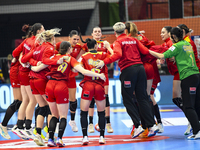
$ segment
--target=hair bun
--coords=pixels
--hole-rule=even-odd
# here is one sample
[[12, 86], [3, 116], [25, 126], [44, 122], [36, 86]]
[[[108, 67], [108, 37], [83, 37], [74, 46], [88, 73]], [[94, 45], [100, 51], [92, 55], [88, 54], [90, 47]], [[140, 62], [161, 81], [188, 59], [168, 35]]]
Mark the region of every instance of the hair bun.
[[22, 26], [22, 30], [23, 32], [27, 32], [28, 31], [30, 27], [29, 24], [26, 24]]

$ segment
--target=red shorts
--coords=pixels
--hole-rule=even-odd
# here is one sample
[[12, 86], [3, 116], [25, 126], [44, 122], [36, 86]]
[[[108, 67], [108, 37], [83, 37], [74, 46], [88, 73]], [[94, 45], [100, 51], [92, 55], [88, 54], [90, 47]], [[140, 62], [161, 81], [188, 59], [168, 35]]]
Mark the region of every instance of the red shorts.
[[19, 67], [12, 66], [10, 69], [10, 78], [11, 86], [14, 88], [20, 88], [19, 72]]
[[154, 69], [152, 65], [153, 64], [148, 63], [144, 63], [143, 66], [144, 66], [147, 79], [147, 80], [154, 79]]
[[30, 84], [32, 92], [32, 94], [37, 94], [44, 95], [45, 93], [45, 91], [47, 80], [39, 78], [30, 78]]
[[174, 75], [173, 81], [174, 80], [180, 80], [179, 73], [177, 71]]
[[97, 100], [101, 101], [105, 99], [105, 91], [103, 86], [99, 84], [94, 82], [86, 81], [83, 86], [82, 89], [83, 87], [81, 98], [85, 100], [92, 100], [93, 96], [95, 100]]
[[50, 102], [57, 102], [55, 103], [60, 104], [69, 103], [69, 96], [68, 91], [67, 82], [62, 80], [58, 81], [59, 80], [49, 80], [47, 83], [45, 93], [46, 93], [47, 101]]
[[69, 78], [69, 80], [67, 82], [68, 89], [69, 88], [76, 88], [76, 81], [75, 77], [73, 77]]
[[104, 84], [104, 86], [108, 86], [109, 85], [109, 81], [108, 74], [105, 74], [106, 78], [106, 80]]
[[27, 72], [19, 71], [19, 74], [20, 84], [25, 86], [30, 85], [29, 79], [30, 80], [29, 76], [29, 72]]

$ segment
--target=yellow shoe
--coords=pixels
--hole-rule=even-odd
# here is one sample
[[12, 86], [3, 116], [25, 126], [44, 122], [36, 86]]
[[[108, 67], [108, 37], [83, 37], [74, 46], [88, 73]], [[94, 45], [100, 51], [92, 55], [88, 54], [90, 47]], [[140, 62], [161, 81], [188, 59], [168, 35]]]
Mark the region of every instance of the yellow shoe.
[[148, 132], [149, 134], [148, 128], [146, 128], [143, 133], [142, 133], [138, 136], [141, 138], [147, 138], [148, 136]]
[[[33, 134], [36, 135], [37, 134], [36, 127], [33, 131]], [[41, 138], [44, 139], [45, 139], [45, 137], [41, 132]]]
[[113, 128], [111, 127], [111, 123], [107, 123], [106, 126], [107, 132], [109, 133], [113, 133]]
[[47, 133], [48, 131], [48, 127], [46, 126], [42, 129]]

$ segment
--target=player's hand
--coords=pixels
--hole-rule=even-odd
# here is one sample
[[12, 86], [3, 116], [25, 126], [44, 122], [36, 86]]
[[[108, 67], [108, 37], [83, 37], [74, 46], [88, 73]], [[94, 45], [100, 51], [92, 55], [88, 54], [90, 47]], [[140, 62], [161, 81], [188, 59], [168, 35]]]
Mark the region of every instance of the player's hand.
[[108, 49], [110, 46], [110, 45], [108, 41], [104, 41], [103, 43], [106, 48]]
[[63, 57], [61, 58], [57, 61], [57, 64], [62, 64], [63, 62], [64, 57], [63, 59]]
[[165, 59], [160, 59], [160, 64], [164, 64], [165, 63]]
[[105, 81], [106, 81], [106, 78], [103, 72], [102, 74], [101, 72], [100, 77], [101, 79]]
[[43, 62], [39, 61], [37, 62], [37, 66], [41, 65], [42, 63]]
[[18, 60], [15, 58], [14, 58], [12, 59], [12, 63], [14, 63]]
[[100, 60], [97, 61], [100, 63], [96, 63], [98, 64], [94, 67], [102, 69], [104, 65], [104, 61]]

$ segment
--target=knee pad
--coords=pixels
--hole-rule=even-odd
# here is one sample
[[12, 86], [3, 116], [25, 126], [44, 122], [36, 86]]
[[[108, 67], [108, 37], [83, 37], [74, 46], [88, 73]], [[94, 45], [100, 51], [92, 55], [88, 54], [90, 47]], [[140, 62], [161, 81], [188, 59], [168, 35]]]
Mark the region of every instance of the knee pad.
[[109, 107], [110, 105], [109, 98], [107, 94], [106, 95], [106, 107]]
[[90, 104], [89, 108], [94, 108], [95, 101], [93, 97], [92, 100]]
[[12, 104], [11, 103], [10, 107], [14, 112], [18, 110], [22, 102], [23, 101], [15, 100], [14, 100]]
[[48, 118], [48, 115], [51, 115], [51, 111], [49, 105], [44, 106], [46, 107], [47, 111], [46, 117], [47, 116]]
[[38, 114], [39, 115], [40, 115], [44, 117], [47, 116], [48, 112], [48, 107], [46, 106], [42, 107], [41, 106]]
[[76, 101], [72, 102], [74, 101], [70, 101], [70, 111], [75, 112], [77, 108], [77, 99]]
[[179, 107], [181, 109], [183, 109], [183, 103], [182, 99], [178, 97], [179, 98], [174, 98], [172, 99], [173, 103]]

